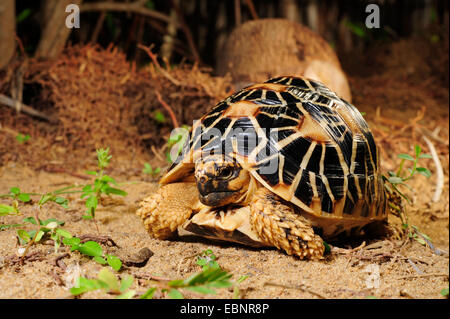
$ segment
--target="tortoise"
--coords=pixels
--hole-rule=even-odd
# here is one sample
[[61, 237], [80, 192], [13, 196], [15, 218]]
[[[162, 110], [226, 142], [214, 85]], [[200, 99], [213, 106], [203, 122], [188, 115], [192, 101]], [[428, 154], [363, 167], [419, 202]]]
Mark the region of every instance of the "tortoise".
[[151, 236], [162, 239], [189, 234], [239, 243], [256, 247], [275, 247], [301, 259], [322, 259], [325, 251], [324, 239], [334, 238], [341, 234], [351, 235], [372, 224], [386, 222], [388, 210], [387, 199], [380, 171], [380, 156], [373, 137], [365, 120], [356, 108], [320, 83], [303, 77], [284, 76], [270, 79], [266, 82], [249, 86], [233, 94], [219, 103], [192, 126], [182, 151], [160, 181], [161, 186], [156, 193], [142, 200], [137, 212]]

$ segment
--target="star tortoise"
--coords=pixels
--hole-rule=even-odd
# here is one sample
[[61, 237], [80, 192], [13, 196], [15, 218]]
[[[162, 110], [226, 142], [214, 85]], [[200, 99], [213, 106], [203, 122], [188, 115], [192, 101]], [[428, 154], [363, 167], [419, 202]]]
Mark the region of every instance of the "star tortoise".
[[267, 246], [275, 247], [300, 258], [321, 259], [325, 250], [323, 239], [333, 238], [342, 233], [352, 234], [369, 224], [386, 221], [388, 212], [387, 199], [379, 167], [379, 153], [373, 137], [365, 120], [355, 107], [339, 97], [321, 83], [301, 77], [275, 77], [263, 83], [246, 87], [220, 102], [208, 113], [195, 122], [179, 156], [160, 181], [161, 187], [157, 192], [141, 202], [137, 213], [142, 219], [145, 227], [152, 236], [163, 239], [179, 234], [190, 234], [239, 243], [256, 247]]

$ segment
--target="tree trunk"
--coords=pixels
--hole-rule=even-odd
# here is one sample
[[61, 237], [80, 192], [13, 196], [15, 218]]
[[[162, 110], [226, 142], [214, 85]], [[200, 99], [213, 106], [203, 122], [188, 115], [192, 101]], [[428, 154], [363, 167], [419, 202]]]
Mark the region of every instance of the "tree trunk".
[[44, 58], [54, 58], [63, 50], [72, 29], [66, 27], [65, 23], [66, 17], [70, 14], [65, 11], [67, 5], [72, 4], [80, 6], [82, 0], [46, 0], [42, 10], [43, 11], [42, 16], [46, 18], [42, 22], [43, 28], [41, 38], [37, 49], [35, 55]]
[[2, 0], [0, 3], [0, 69], [6, 67], [13, 56], [15, 51], [15, 0]]

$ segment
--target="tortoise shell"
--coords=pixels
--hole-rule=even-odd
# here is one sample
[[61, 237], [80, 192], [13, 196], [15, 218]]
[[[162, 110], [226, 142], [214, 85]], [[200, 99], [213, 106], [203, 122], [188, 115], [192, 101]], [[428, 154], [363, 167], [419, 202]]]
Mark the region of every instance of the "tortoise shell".
[[215, 152], [221, 152], [236, 160], [246, 169], [265, 187], [285, 200], [297, 206], [302, 212], [316, 219], [327, 218], [354, 221], [386, 219], [387, 203], [382, 180], [379, 169], [379, 156], [377, 146], [366, 122], [358, 110], [348, 102], [340, 98], [321, 83], [300, 77], [277, 77], [260, 84], [256, 84], [242, 89], [219, 103], [208, 113], [195, 123], [179, 157], [161, 180], [163, 185], [183, 178], [192, 172], [196, 154], [211, 154]]

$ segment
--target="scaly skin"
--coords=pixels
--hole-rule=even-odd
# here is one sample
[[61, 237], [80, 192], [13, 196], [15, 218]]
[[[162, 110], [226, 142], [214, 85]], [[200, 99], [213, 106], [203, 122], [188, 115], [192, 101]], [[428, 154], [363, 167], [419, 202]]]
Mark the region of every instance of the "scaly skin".
[[250, 205], [251, 215], [251, 224], [258, 235], [262, 240], [271, 245], [283, 250], [289, 255], [295, 255], [302, 259], [322, 259], [324, 252], [323, 240], [317, 235], [314, 232], [309, 221], [301, 215], [295, 213], [292, 208], [282, 203], [279, 197], [265, 188], [260, 188], [254, 195]]
[[178, 226], [182, 225], [192, 214], [195, 208], [199, 206], [199, 194], [195, 183], [187, 183], [181, 182], [179, 183], [173, 183], [162, 186], [157, 192], [141, 201], [140, 206], [136, 213], [143, 221], [145, 227], [151, 236], [161, 239], [171, 238], [176, 231]]

